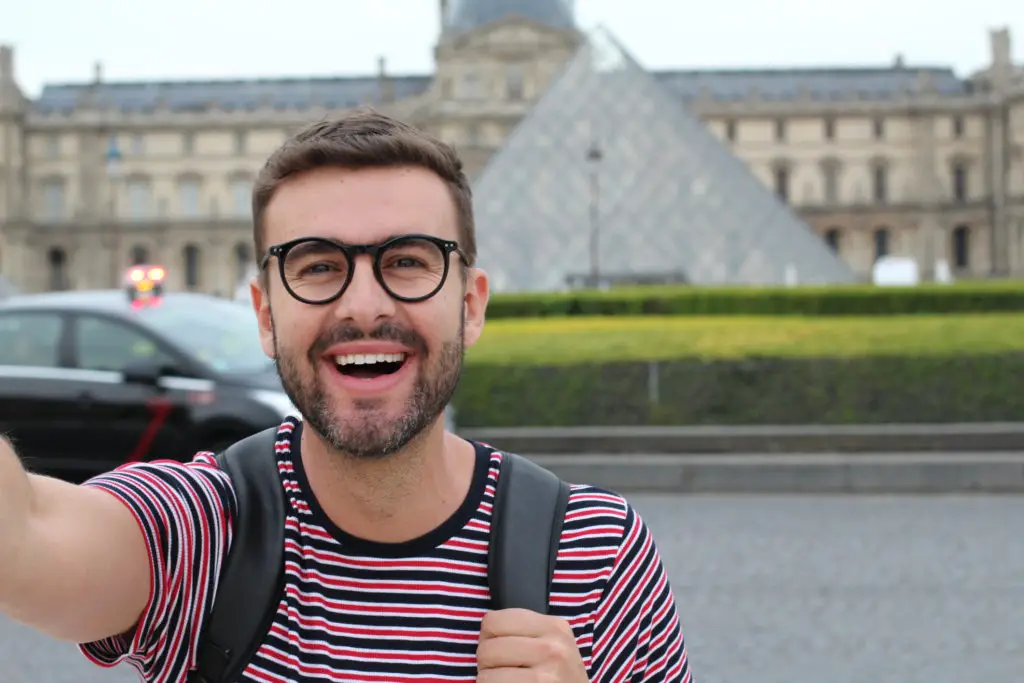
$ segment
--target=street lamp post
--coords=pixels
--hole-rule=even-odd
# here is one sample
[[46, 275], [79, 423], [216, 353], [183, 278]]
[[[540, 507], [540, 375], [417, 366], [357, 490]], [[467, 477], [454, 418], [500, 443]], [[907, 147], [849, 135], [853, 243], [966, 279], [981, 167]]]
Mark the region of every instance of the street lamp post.
[[600, 245], [600, 163], [603, 158], [603, 152], [595, 140], [587, 151], [586, 157], [590, 171], [590, 192], [589, 211], [590, 233], [590, 274], [589, 279], [592, 287], [598, 287], [600, 278], [600, 259], [599, 255]]
[[122, 174], [122, 155], [118, 147], [116, 135], [111, 134], [109, 138], [105, 156], [105, 166], [109, 193], [107, 211], [109, 226], [113, 233], [112, 255], [111, 262], [111, 277], [115, 288], [119, 286], [122, 277], [121, 256], [122, 246], [121, 242], [120, 225], [117, 214], [117, 183]]

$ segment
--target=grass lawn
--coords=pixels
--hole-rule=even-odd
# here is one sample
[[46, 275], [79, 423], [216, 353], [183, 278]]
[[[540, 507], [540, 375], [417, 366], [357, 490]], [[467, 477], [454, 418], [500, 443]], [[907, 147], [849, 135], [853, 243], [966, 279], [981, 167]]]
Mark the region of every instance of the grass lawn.
[[480, 342], [467, 353], [467, 363], [534, 364], [569, 364], [579, 362], [626, 360], [663, 360], [685, 358], [723, 359], [750, 356], [795, 356], [836, 357], [882, 355], [917, 355], [950, 356], [1024, 351], [1024, 313], [1004, 314], [861, 317], [720, 316], [706, 317], [581, 317], [530, 319], [500, 319], [487, 322]]

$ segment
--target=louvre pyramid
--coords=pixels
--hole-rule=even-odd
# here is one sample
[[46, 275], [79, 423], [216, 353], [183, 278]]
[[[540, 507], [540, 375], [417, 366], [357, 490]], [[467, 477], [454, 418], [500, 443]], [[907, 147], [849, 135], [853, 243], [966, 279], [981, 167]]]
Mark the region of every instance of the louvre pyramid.
[[[494, 291], [559, 290], [594, 273], [594, 260], [601, 280], [682, 281], [697, 285], [767, 285], [788, 283], [817, 284], [852, 282], [856, 276], [814, 232], [691, 113], [628, 55], [605, 29], [590, 32], [573, 58], [491, 160], [474, 184], [480, 264], [491, 276]], [[588, 162], [588, 151], [596, 144], [603, 158]]]

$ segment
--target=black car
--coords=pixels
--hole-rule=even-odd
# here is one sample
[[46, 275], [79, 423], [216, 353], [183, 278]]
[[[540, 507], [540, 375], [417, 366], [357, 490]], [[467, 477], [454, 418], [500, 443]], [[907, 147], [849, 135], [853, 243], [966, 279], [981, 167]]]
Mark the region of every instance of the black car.
[[79, 477], [106, 471], [126, 462], [159, 459], [189, 460], [198, 450], [219, 450], [239, 439], [280, 422], [296, 410], [284, 392], [273, 363], [260, 348], [256, 318], [250, 306], [199, 294], [171, 293], [143, 301], [134, 300], [124, 290], [16, 295], [0, 301], [0, 430], [12, 439], [29, 469]]

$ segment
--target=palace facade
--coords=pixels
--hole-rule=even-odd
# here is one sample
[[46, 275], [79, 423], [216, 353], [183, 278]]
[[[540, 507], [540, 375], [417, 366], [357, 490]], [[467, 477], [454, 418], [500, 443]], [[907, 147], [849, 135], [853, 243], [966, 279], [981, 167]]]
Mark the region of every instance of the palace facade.
[[[26, 98], [18, 86], [13, 48], [0, 47], [0, 275], [24, 291], [119, 287], [124, 269], [135, 262], [167, 265], [171, 287], [230, 295], [252, 266], [250, 187], [256, 171], [267, 155], [296, 127], [334, 112], [366, 104], [402, 118], [456, 145], [474, 176], [478, 176], [577, 51], [581, 39], [569, 0], [440, 0], [443, 30], [437, 44], [434, 74], [392, 75], [381, 58], [377, 73], [355, 78], [281, 79], [154, 82], [109, 82], [98, 65], [92, 82], [46, 85], [37, 99]], [[671, 70], [649, 74], [694, 114], [769, 189], [792, 209], [859, 277], [867, 277], [876, 258], [886, 255], [913, 256], [927, 278], [942, 260], [961, 278], [1024, 277], [1024, 69], [1012, 63], [1010, 32], [1002, 29], [990, 32], [991, 62], [970, 76], [959, 76], [949, 67], [912, 65], [897, 57], [887, 66], [823, 69]]]

